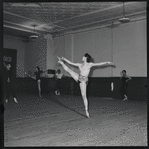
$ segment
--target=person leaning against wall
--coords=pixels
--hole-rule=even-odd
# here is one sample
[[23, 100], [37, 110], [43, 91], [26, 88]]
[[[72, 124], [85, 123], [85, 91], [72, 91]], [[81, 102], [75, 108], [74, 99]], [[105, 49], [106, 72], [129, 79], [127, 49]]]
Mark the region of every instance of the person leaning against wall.
[[121, 79], [120, 77], [121, 81], [121, 89], [120, 89], [122, 97], [124, 98], [123, 101], [128, 100], [127, 91], [128, 85], [128, 81], [132, 79], [132, 78], [128, 76], [126, 70], [122, 70], [120, 74], [121, 74]]
[[3, 63], [5, 68], [4, 71], [4, 79], [5, 93], [6, 98], [5, 102], [8, 103], [10, 96], [11, 93], [15, 102], [15, 103], [19, 103], [18, 102], [16, 98], [16, 93], [13, 87], [14, 79], [14, 77], [11, 70], [11, 64], [8, 63], [8, 64]]

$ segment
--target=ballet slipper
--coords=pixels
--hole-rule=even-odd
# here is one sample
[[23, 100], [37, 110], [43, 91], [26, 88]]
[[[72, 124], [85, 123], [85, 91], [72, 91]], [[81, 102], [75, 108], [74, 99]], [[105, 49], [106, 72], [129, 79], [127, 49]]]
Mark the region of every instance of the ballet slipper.
[[124, 101], [129, 99], [127, 98], [126, 96], [123, 100]]
[[61, 58], [57, 56], [58, 60], [58, 61], [62, 61], [62, 58]]
[[123, 101], [128, 100], [127, 96], [125, 95], [124, 94], [125, 99], [124, 97]]
[[89, 113], [90, 112], [86, 111], [86, 115], [89, 119], [90, 118]]
[[63, 64], [63, 61], [61, 59], [57, 62], [60, 64]]
[[62, 62], [64, 62], [64, 57], [61, 57], [61, 58], [57, 56], [58, 60]]
[[55, 93], [56, 95], [56, 90]]
[[58, 60], [58, 63], [62, 64], [60, 63], [62, 63], [62, 59], [61, 58], [57, 56]]
[[14, 99], [15, 103], [18, 103], [17, 99], [15, 97]]

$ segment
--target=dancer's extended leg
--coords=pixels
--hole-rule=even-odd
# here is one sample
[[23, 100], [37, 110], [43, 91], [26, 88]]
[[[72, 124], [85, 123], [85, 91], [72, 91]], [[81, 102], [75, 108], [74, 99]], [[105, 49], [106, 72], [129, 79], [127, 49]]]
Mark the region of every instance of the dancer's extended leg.
[[87, 86], [86, 82], [81, 82], [80, 85], [81, 93], [83, 100], [85, 108], [85, 111], [88, 118], [89, 118], [88, 105], [88, 101], [86, 95], [86, 86]]
[[[87, 117], [89, 118], [88, 107], [88, 101], [86, 95], [86, 82], [81, 82], [80, 85], [81, 93], [83, 100], [84, 104]], [[66, 71], [72, 76], [74, 80], [78, 82], [79, 74], [78, 74], [74, 72], [70, 69], [62, 62], [60, 58], [59, 57], [59, 61], [57, 61], [61, 64], [65, 71]]]
[[79, 75], [70, 69], [62, 62], [60, 58], [59, 59], [58, 63], [60, 63], [66, 72], [68, 72], [75, 81], [79, 81], [78, 80]]

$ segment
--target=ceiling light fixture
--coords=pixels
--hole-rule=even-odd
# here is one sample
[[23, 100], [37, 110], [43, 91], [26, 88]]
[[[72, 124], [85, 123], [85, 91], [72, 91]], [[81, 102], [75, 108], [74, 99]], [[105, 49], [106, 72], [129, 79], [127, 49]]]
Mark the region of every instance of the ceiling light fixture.
[[124, 1], [123, 4], [123, 17], [119, 19], [119, 22], [122, 23], [127, 23], [131, 20], [129, 18], [125, 17], [125, 10]]
[[29, 37], [35, 39], [38, 38], [38, 36], [35, 32], [35, 25], [33, 25], [34, 27], [34, 34]]

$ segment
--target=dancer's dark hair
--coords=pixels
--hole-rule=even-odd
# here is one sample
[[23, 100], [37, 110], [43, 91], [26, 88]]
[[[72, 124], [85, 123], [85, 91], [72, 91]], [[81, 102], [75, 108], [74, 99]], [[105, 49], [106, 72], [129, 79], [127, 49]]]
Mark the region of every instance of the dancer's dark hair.
[[84, 56], [87, 58], [87, 62], [91, 62], [92, 58], [87, 52]]
[[121, 71], [126, 73], [126, 70], [123, 70]]

